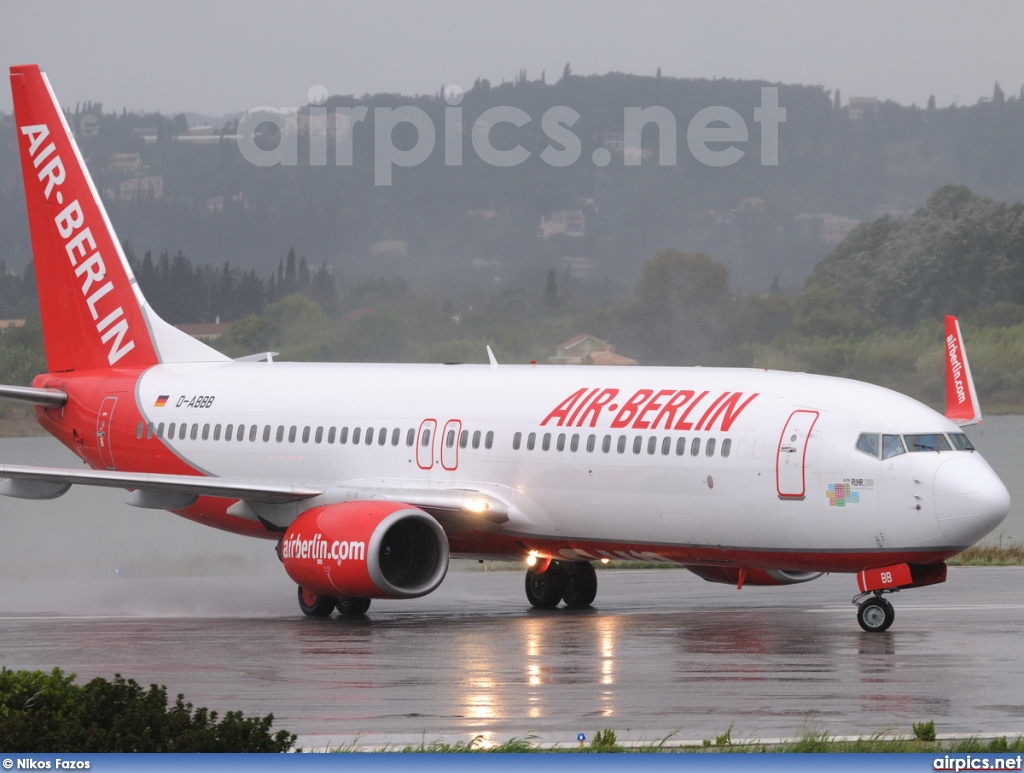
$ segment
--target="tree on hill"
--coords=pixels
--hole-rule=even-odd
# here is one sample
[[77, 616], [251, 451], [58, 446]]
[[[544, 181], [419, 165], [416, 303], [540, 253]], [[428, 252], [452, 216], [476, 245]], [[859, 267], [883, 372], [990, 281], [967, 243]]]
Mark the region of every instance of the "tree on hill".
[[964, 186], [950, 185], [938, 189], [912, 217], [898, 220], [887, 216], [858, 226], [814, 270], [804, 293], [834, 291], [838, 302], [863, 314], [874, 327], [910, 327], [925, 319], [938, 319], [947, 314], [962, 315], [998, 302], [1019, 304], [1024, 295], [1024, 205], [1009, 206], [975, 194]]

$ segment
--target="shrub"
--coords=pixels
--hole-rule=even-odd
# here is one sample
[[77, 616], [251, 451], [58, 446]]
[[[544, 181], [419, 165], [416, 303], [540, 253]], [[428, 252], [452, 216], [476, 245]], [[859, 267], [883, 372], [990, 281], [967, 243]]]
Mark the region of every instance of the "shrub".
[[96, 678], [84, 685], [73, 685], [74, 675], [66, 675], [58, 668], [47, 674], [41, 671], [14, 671], [2, 668], [0, 672], [0, 752], [284, 752], [292, 749], [296, 736], [283, 730], [271, 735], [272, 715], [246, 718], [241, 712], [228, 712], [218, 722], [218, 714], [203, 707], [195, 708], [179, 694], [173, 705], [168, 706], [166, 687], [153, 685], [146, 690], [133, 680], [116, 675], [112, 681]]

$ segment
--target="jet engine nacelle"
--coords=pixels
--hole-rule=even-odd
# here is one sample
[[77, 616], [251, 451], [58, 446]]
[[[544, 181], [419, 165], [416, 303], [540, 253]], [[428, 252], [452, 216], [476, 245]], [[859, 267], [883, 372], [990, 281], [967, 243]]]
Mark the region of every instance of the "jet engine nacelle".
[[386, 501], [355, 501], [313, 508], [301, 514], [289, 527], [278, 546], [278, 554], [289, 577], [302, 587], [323, 597], [410, 598], [426, 595], [436, 589], [445, 577], [449, 562], [449, 548], [447, 538], [438, 522], [426, 512], [406, 504]]
[[[822, 576], [822, 572], [794, 571], [771, 569], [758, 569], [752, 568], [746, 570], [746, 574], [743, 580], [743, 585], [760, 586], [772, 586], [796, 584], [810, 581]], [[737, 567], [720, 567], [687, 565], [686, 568], [707, 581], [738, 586], [740, 582], [740, 575], [741, 569]]]

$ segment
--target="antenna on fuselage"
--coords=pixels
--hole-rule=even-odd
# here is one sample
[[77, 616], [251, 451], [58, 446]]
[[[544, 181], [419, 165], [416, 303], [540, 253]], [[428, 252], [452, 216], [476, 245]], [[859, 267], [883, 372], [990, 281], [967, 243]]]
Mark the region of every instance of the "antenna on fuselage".
[[489, 345], [486, 346], [486, 347], [490, 365], [492, 369], [498, 369], [498, 362]]

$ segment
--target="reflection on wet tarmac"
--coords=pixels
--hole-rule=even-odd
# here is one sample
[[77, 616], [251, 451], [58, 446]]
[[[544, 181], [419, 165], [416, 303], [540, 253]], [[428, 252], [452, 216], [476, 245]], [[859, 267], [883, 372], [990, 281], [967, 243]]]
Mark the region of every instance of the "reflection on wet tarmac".
[[[200, 706], [276, 715], [276, 725], [299, 733], [306, 745], [358, 742], [367, 746], [470, 739], [501, 740], [533, 734], [545, 741], [573, 744], [576, 734], [612, 726], [620, 738], [654, 740], [673, 733], [688, 740], [713, 737], [732, 725], [734, 738], [790, 737], [813, 727], [836, 734], [868, 734], [894, 727], [908, 732], [911, 722], [934, 719], [940, 732], [1020, 732], [1024, 664], [1016, 654], [1024, 627], [1024, 609], [1011, 592], [1024, 572], [1010, 569], [952, 571], [948, 585], [900, 595], [895, 628], [883, 635], [865, 634], [856, 625], [846, 578], [829, 577], [805, 587], [738, 592], [678, 572], [602, 573], [598, 607], [584, 612], [531, 610], [522, 598], [518, 573], [452, 573], [437, 594], [413, 602], [375, 602], [367, 619], [308, 620], [299, 616], [285, 582], [280, 596], [246, 604], [245, 583], [219, 580], [207, 587], [194, 612], [182, 618], [124, 612], [137, 602], [147, 609], [174, 608], [174, 583], [104, 588], [101, 602], [73, 596], [64, 618], [38, 614], [55, 598], [25, 599], [35, 586], [0, 586], [0, 663], [13, 668], [62, 668], [86, 678], [122, 673], [144, 683], [159, 682]], [[970, 598], [989, 598], [999, 608], [971, 607]], [[102, 617], [104, 604], [120, 616]]]

